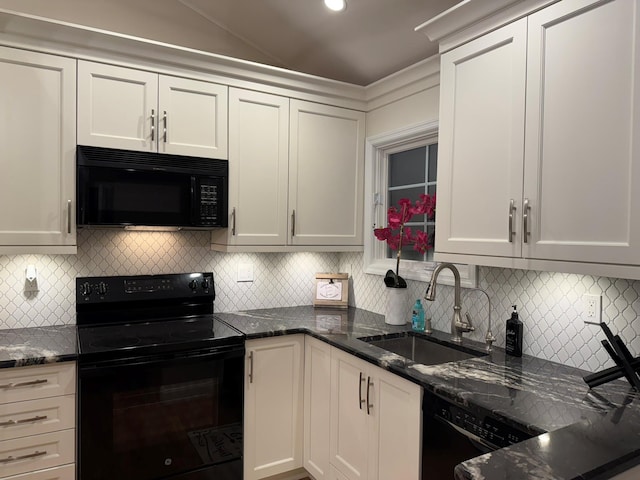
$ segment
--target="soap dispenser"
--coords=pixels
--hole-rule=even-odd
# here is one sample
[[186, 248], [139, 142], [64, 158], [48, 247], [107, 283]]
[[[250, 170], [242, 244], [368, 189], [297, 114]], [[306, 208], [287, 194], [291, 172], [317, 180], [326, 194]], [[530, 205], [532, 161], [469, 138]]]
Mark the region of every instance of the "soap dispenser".
[[422, 332], [425, 331], [425, 314], [424, 309], [419, 299], [417, 299], [413, 307], [412, 312], [412, 328], [414, 331], [418, 331]]
[[506, 321], [506, 344], [505, 349], [507, 353], [513, 356], [520, 357], [522, 356], [523, 337], [523, 323], [520, 321], [516, 305], [513, 305], [513, 311], [510, 318]]

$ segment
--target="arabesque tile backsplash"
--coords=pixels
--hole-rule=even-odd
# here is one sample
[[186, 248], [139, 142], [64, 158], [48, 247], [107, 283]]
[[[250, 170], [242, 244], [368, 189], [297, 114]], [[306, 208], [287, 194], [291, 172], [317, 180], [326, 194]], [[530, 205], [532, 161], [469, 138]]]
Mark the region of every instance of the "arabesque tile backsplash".
[[[197, 271], [213, 271], [216, 279], [216, 312], [311, 304], [316, 272], [350, 271], [350, 305], [384, 314], [386, 293], [381, 277], [363, 273], [362, 253], [272, 253], [228, 254], [210, 251], [208, 232], [151, 233], [102, 230], [83, 230], [78, 233], [78, 255], [0, 255], [0, 329], [74, 323], [75, 276], [145, 274]], [[478, 286], [487, 291], [491, 299], [492, 331], [497, 338], [496, 345], [504, 346], [505, 322], [511, 311], [511, 305], [517, 304], [524, 325], [524, 349], [527, 354], [594, 371], [613, 364], [599, 342], [605, 337], [597, 327], [585, 326], [582, 319], [582, 295], [586, 293], [603, 294], [603, 318], [615, 333], [619, 333], [635, 356], [640, 353], [640, 282], [602, 277], [480, 267], [478, 273]], [[476, 331], [464, 335], [482, 341], [487, 330], [488, 308], [486, 297], [478, 292], [465, 291], [463, 295], [463, 312], [470, 312]], [[434, 303], [424, 302], [427, 315], [432, 317], [433, 328], [449, 332], [453, 301], [453, 287], [441, 286]], [[39, 293], [25, 293], [25, 268], [33, 263], [38, 271]], [[254, 269], [254, 282], [236, 282], [236, 274], [239, 263], [251, 263]], [[425, 294], [426, 282], [409, 281], [408, 301], [412, 303]]]

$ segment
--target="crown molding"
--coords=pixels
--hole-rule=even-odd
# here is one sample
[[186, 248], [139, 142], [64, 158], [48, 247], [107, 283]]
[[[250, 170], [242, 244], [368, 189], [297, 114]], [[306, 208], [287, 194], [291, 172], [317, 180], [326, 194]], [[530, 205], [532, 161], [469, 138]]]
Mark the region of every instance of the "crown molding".
[[365, 98], [367, 102], [367, 111], [373, 110], [433, 87], [439, 85], [440, 79], [440, 55], [435, 55], [388, 76], [365, 87]]
[[242, 88], [247, 88], [364, 111], [366, 107], [364, 87], [295, 71], [261, 64], [142, 38], [21, 13], [0, 8], [0, 44], [10, 46], [94, 61], [99, 61], [154, 71], [193, 77], [197, 74], [206, 76], [208, 80]]
[[443, 53], [459, 45], [506, 24], [514, 21], [544, 7], [561, 0], [465, 0], [416, 27], [415, 31], [423, 33], [433, 42], [439, 42], [439, 52]]

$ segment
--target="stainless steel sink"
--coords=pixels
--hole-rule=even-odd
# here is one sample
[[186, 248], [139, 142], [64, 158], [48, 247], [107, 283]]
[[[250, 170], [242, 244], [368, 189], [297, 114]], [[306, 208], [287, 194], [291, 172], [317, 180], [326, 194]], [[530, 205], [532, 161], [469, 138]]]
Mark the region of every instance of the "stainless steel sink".
[[464, 360], [477, 357], [486, 356], [488, 352], [478, 351], [474, 350], [462, 345], [454, 345], [442, 342], [435, 338], [413, 333], [414, 332], [408, 332], [401, 334], [394, 334], [389, 336], [381, 337], [361, 338], [361, 340], [383, 349], [397, 354], [418, 363], [426, 365], [433, 365], [456, 361]]

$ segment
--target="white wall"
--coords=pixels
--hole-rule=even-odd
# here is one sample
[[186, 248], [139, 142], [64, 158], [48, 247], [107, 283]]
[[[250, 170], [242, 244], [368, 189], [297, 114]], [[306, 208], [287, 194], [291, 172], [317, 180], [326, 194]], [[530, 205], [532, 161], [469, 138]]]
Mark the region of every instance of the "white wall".
[[399, 100], [368, 112], [366, 119], [366, 136], [369, 137], [396, 130], [404, 126], [408, 126], [427, 121], [432, 121], [438, 119], [439, 97], [439, 85], [435, 86], [405, 97]]

